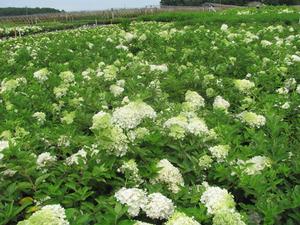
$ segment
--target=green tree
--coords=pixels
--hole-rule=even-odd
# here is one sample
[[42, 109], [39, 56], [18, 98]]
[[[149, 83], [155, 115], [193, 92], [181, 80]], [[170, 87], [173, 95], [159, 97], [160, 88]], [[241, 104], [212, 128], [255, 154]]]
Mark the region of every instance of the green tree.
[[62, 12], [62, 11], [52, 8], [21, 8], [10, 7], [6, 8], [0, 8], [0, 16], [9, 16], [26, 15], [40, 14], [51, 13], [57, 13]]

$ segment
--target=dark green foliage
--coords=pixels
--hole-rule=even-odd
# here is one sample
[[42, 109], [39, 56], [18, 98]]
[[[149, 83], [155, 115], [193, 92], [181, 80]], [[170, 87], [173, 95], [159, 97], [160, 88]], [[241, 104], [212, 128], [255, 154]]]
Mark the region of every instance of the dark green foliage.
[[23, 8], [10, 7], [6, 8], [0, 8], [0, 17], [3, 16], [9, 16], [26, 15], [40, 14], [51, 13], [57, 13], [64, 12], [57, 9], [51, 8], [37, 8], [39, 7], [33, 8]]

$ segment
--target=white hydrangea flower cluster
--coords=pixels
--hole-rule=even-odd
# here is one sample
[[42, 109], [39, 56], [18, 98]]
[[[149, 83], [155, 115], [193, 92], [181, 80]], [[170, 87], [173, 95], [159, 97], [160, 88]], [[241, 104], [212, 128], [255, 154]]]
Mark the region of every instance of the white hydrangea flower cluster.
[[149, 65], [150, 67], [150, 71], [153, 72], [155, 71], [165, 73], [169, 71], [167, 70], [169, 70], [167, 65], [165, 64], [161, 64], [163, 65]]
[[234, 80], [234, 84], [236, 88], [240, 91], [244, 93], [248, 93], [249, 91], [255, 87], [255, 83], [245, 79], [241, 80], [237, 79], [238, 80]]
[[296, 91], [299, 95], [300, 93], [300, 83], [299, 85], [297, 85]]
[[127, 135], [131, 142], [134, 142], [136, 140], [141, 140], [145, 137], [150, 134], [150, 132], [147, 128], [143, 127], [140, 127], [134, 130], [129, 131]]
[[198, 136], [202, 136], [209, 133], [209, 130], [204, 120], [194, 115], [188, 116], [188, 117], [183, 114], [178, 115], [180, 116], [173, 117], [169, 119], [164, 123], [163, 127], [168, 129], [169, 131], [168, 135], [176, 139], [182, 139], [188, 134], [192, 134]]
[[75, 77], [73, 73], [70, 71], [63, 71], [65, 72], [61, 72], [59, 76], [62, 80], [64, 83], [69, 84], [75, 81]]
[[[17, 172], [16, 170], [7, 169], [5, 170], [0, 173], [1, 175], [10, 177], [14, 176]], [[0, 161], [1, 159], [1, 152], [0, 154]], [[2, 181], [4, 179], [1, 178], [0, 180]]]
[[68, 86], [64, 85], [66, 84], [62, 84], [57, 87], [54, 87], [53, 92], [55, 96], [57, 99], [61, 98], [66, 95], [69, 89]]
[[18, 225], [50, 225], [48, 224], [55, 225], [69, 225], [69, 223], [66, 218], [65, 211], [65, 209], [59, 205], [48, 205], [41, 208], [41, 209], [34, 213], [26, 220], [19, 222]]
[[175, 207], [172, 201], [160, 193], [153, 193], [147, 196], [146, 192], [140, 189], [136, 188], [122, 188], [117, 192], [115, 194], [116, 199], [122, 204], [125, 204], [128, 208], [129, 215], [133, 217], [138, 216], [141, 210], [145, 212], [148, 217], [152, 219], [166, 219], [173, 214]]
[[63, 113], [63, 117], [61, 117], [61, 121], [62, 123], [71, 124], [73, 123], [76, 116], [76, 112], [74, 111], [72, 112], [65, 112]]
[[200, 108], [205, 106], [205, 101], [203, 97], [197, 93], [198, 92], [188, 90], [185, 95], [185, 101], [187, 101], [183, 103], [183, 107], [187, 109], [192, 111], [194, 110], [198, 110]]
[[13, 79], [7, 80], [8, 79], [4, 79], [1, 83], [0, 92], [0, 94], [14, 92], [16, 89], [20, 84], [17, 80]]
[[268, 157], [262, 156], [255, 156], [250, 159], [245, 161], [241, 160], [238, 160], [237, 164], [242, 168], [243, 172], [247, 174], [248, 175], [256, 175], [262, 173], [260, 172], [266, 168], [271, 167], [271, 161]]
[[291, 58], [293, 62], [300, 62], [300, 56], [296, 55], [292, 55]]
[[215, 145], [217, 146], [210, 147], [209, 150], [211, 153], [213, 157], [217, 159], [217, 162], [223, 162], [226, 158], [228, 155], [229, 149], [230, 151], [230, 146], [228, 145]]
[[39, 168], [43, 168], [50, 164], [55, 162], [57, 158], [55, 157], [57, 156], [52, 156], [49, 152], [45, 152], [38, 155], [36, 163], [37, 163], [37, 167]]
[[277, 93], [282, 95], [286, 95], [287, 94], [291, 91], [295, 89], [297, 89], [297, 80], [296, 82], [295, 78], [290, 78], [284, 81], [284, 87], [281, 87], [276, 90]]
[[143, 210], [149, 218], [154, 219], [166, 219], [172, 215], [174, 211], [175, 208], [173, 202], [169, 199], [160, 193], [153, 193], [148, 196], [147, 203], [144, 207]]
[[206, 206], [208, 214], [210, 214], [214, 216], [213, 221], [213, 225], [222, 225], [227, 224], [242, 225], [246, 225], [242, 220], [242, 218], [240, 214], [236, 211], [234, 197], [225, 189], [219, 188], [221, 187], [209, 186], [206, 182], [202, 185], [206, 187], [206, 191], [202, 194], [200, 201]]
[[233, 196], [225, 189], [223, 189], [219, 187], [212, 186], [208, 186], [206, 190], [202, 195], [200, 200], [206, 207], [209, 215], [210, 214], [216, 214], [218, 211], [226, 209], [233, 209], [235, 208], [235, 204]]
[[284, 81], [284, 83], [285, 88], [286, 88], [290, 90], [294, 89], [295, 87], [296, 89], [297, 82], [295, 78], [290, 78]]
[[261, 115], [256, 115], [258, 114], [251, 112], [245, 111], [237, 115], [237, 119], [238, 117], [242, 122], [247, 124], [251, 127], [254, 127], [259, 128], [265, 125], [266, 121], [266, 119], [265, 117]]
[[117, 78], [117, 74], [119, 71], [118, 67], [117, 67], [114, 65], [108, 65], [101, 71], [100, 67], [97, 71], [97, 76], [103, 76], [105, 81], [112, 81], [116, 79]]
[[162, 92], [160, 80], [156, 79], [152, 81], [149, 83], [148, 89], [149, 88], [155, 91], [155, 92], [159, 97], [162, 93]]
[[4, 157], [3, 153], [1, 153], [3, 150], [9, 148], [9, 143], [10, 142], [6, 141], [1, 140], [0, 143], [0, 160]]
[[128, 149], [128, 139], [121, 128], [117, 126], [114, 126], [112, 122], [112, 116], [108, 113], [101, 111], [99, 112], [93, 116], [93, 124], [91, 128], [93, 131], [94, 129], [96, 133], [100, 132], [107, 137], [110, 141], [108, 143], [106, 140], [107, 144], [106, 147], [108, 151], [117, 155], [117, 156], [121, 156], [125, 155]]
[[110, 86], [110, 92], [115, 96], [113, 97], [117, 97], [119, 96], [123, 93], [125, 89], [124, 88], [125, 84], [125, 80], [118, 80], [117, 83]]
[[284, 87], [280, 87], [282, 88], [278, 88], [276, 91], [278, 94], [285, 95], [289, 93], [289, 89], [288, 89]]
[[196, 117], [191, 117], [190, 119], [189, 117], [189, 122], [186, 128], [187, 128], [187, 131], [192, 134], [197, 136], [201, 136], [209, 133], [208, 127], [207, 126], [204, 120], [200, 118]]
[[114, 84], [110, 86], [110, 92], [114, 95], [112, 96], [117, 97], [119, 96], [124, 92], [124, 88]]
[[180, 116], [173, 117], [169, 119], [163, 124], [164, 128], [170, 129], [168, 135], [176, 139], [182, 139], [185, 137], [187, 130], [188, 123], [188, 119], [184, 116], [182, 115], [178, 115]]
[[200, 167], [205, 170], [206, 170], [211, 167], [212, 162], [213, 164], [213, 158], [212, 160], [211, 156], [207, 155], [202, 155], [204, 156], [201, 156], [198, 162], [199, 167]]
[[280, 108], [285, 109], [289, 109], [290, 107], [290, 102], [286, 102], [280, 106], [282, 107]]
[[221, 31], [226, 32], [228, 31], [228, 25], [226, 24], [222, 24], [221, 29], [220, 27]]
[[133, 217], [138, 216], [138, 213], [139, 215], [141, 209], [144, 208], [147, 203], [147, 193], [144, 191], [140, 189], [136, 188], [127, 188], [129, 189], [122, 187], [119, 191], [115, 193], [115, 197], [121, 204], [125, 204], [128, 208], [128, 214]]
[[267, 40], [263, 40], [262, 39], [261, 44], [263, 47], [267, 47], [273, 44], [271, 43], [273, 42], [271, 42]]
[[131, 102], [128, 104], [122, 107], [117, 108], [113, 113], [112, 116], [112, 122], [121, 128], [126, 129], [132, 129], [138, 126], [143, 120], [147, 118], [154, 119], [156, 118], [156, 113], [154, 109], [150, 106], [143, 102], [137, 102], [139, 101], [135, 102]]
[[124, 36], [124, 37], [127, 43], [128, 42], [132, 42], [136, 37], [136, 35], [129, 32], [126, 32]]
[[93, 116], [92, 121], [92, 125], [91, 129], [104, 129], [110, 127], [112, 124], [111, 120], [111, 116], [110, 114], [103, 111], [101, 111], [99, 112]]
[[214, 109], [218, 109], [223, 110], [227, 112], [228, 108], [230, 107], [230, 103], [227, 101], [221, 96], [218, 96], [214, 99], [213, 106]]
[[124, 174], [128, 174], [130, 176], [130, 180], [131, 180], [136, 183], [136, 186], [139, 186], [143, 181], [139, 174], [139, 170], [136, 161], [133, 159], [130, 160], [125, 162], [124, 162], [122, 166], [118, 169], [118, 171]]
[[55, 96], [57, 99], [61, 98], [65, 96], [69, 90], [69, 88], [75, 81], [75, 75], [70, 71], [63, 71], [65, 72], [61, 72], [59, 76], [60, 77], [62, 81], [59, 86], [55, 87], [54, 86], [53, 92]]
[[37, 120], [39, 124], [44, 124], [44, 123], [46, 120], [46, 114], [42, 112], [35, 112], [33, 115], [33, 117]]
[[181, 212], [175, 212], [169, 219], [165, 224], [166, 225], [201, 225], [194, 219], [195, 218], [189, 217], [185, 214]]
[[120, 157], [125, 155], [127, 153], [128, 149], [128, 139], [126, 135], [124, 134], [122, 129], [118, 127], [113, 127], [110, 129], [110, 133], [111, 143], [110, 142], [109, 147], [108, 151], [115, 154]]
[[39, 70], [35, 72], [34, 72], [33, 76], [37, 81], [38, 79], [38, 82], [42, 83], [48, 80], [48, 78], [49, 72], [47, 68], [42, 68], [44, 69]]
[[177, 193], [181, 190], [179, 189], [184, 186], [184, 181], [179, 169], [174, 166], [166, 159], [162, 159], [157, 163], [157, 167], [160, 168], [160, 169], [157, 176], [154, 180], [154, 182], [161, 182], [167, 184], [169, 190], [173, 192], [173, 193]]
[[79, 159], [82, 159], [84, 163], [85, 161], [86, 163], [86, 159], [87, 153], [84, 149], [79, 150], [77, 153], [75, 153], [69, 157], [67, 158], [66, 159], [66, 164], [70, 166], [75, 164], [78, 165], [79, 163]]
[[246, 224], [242, 219], [242, 218], [241, 214], [240, 214], [234, 210], [221, 210], [221, 211], [214, 215], [213, 220], [213, 225], [226, 225], [224, 224], [233, 225], [246, 225]]

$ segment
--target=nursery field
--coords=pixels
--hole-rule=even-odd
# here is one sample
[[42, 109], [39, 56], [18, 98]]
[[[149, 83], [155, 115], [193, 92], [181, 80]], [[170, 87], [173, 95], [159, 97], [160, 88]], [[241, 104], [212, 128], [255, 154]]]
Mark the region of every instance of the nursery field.
[[[186, 18], [193, 14], [163, 14], [142, 19], [147, 21], [126, 22], [116, 25], [49, 33], [0, 41], [0, 224], [37, 225], [195, 225], [283, 225], [300, 225], [300, 25], [297, 19], [298, 12], [291, 8], [267, 9], [257, 12], [253, 10], [243, 10], [218, 13], [205, 19]], [[246, 16], [257, 19], [247, 22]]]

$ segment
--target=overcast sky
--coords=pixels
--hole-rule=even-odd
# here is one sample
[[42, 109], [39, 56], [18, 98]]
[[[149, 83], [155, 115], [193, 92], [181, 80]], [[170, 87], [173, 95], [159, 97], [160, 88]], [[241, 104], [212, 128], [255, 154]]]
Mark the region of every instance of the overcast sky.
[[67, 11], [93, 10], [107, 9], [114, 8], [125, 8], [123, 7], [129, 8], [142, 7], [152, 5], [159, 5], [160, 0], [0, 0], [0, 7], [50, 7], [59, 9], [63, 9]]

